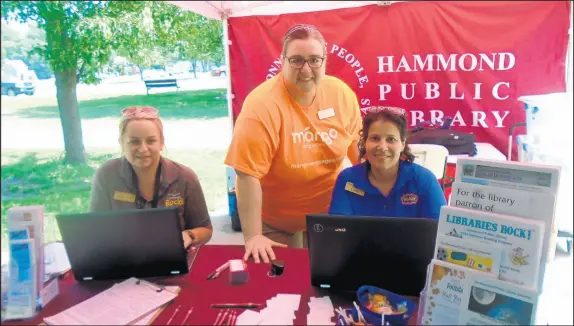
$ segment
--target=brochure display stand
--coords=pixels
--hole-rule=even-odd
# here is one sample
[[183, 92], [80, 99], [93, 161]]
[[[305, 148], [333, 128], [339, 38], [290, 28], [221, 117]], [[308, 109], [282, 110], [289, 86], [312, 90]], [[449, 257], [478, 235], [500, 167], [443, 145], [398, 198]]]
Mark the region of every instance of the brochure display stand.
[[555, 209], [561, 171], [559, 167], [513, 162], [507, 162], [468, 158], [457, 160], [457, 173], [449, 205], [441, 209], [434, 257], [428, 269], [426, 286], [421, 294], [418, 325], [464, 325], [468, 324], [495, 325], [535, 325], [538, 299], [542, 291], [546, 263], [552, 260], [556, 234]]

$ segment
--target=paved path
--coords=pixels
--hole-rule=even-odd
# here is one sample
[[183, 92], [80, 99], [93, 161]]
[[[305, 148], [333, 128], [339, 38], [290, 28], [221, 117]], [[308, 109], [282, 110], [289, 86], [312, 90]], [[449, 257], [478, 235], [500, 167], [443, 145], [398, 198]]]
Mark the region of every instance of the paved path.
[[[42, 85], [38, 87], [38, 94], [31, 97], [23, 95], [14, 98], [2, 97], [1, 142], [1, 149], [64, 149], [64, 144], [61, 123], [59, 118], [40, 119], [30, 118], [22, 118], [12, 114], [17, 110], [23, 110], [32, 103], [41, 103], [45, 105], [56, 105], [54, 81], [41, 81]], [[199, 119], [181, 120], [175, 120], [163, 119], [166, 141], [166, 148], [171, 149], [227, 149], [231, 136], [231, 121], [227, 118], [204, 120]], [[102, 118], [82, 120], [82, 125], [84, 144], [87, 149], [118, 148], [118, 118]], [[143, 82], [136, 80], [131, 82], [113, 83], [109, 82], [98, 85], [78, 85], [78, 99], [88, 99], [112, 97], [124, 95], [136, 95], [147, 94]], [[202, 76], [197, 79], [182, 80], [180, 84], [182, 90], [195, 90], [221, 88], [226, 88], [226, 77], [218, 77]]]
[[[181, 120], [163, 120], [167, 149], [226, 149], [232, 136], [231, 125], [229, 118], [219, 118], [206, 120], [199, 119]], [[1, 149], [64, 149], [64, 144], [60, 119], [29, 119], [10, 116], [3, 116], [1, 120]], [[82, 125], [84, 144], [87, 150], [102, 148], [118, 148], [118, 119], [114, 118], [82, 120]]]

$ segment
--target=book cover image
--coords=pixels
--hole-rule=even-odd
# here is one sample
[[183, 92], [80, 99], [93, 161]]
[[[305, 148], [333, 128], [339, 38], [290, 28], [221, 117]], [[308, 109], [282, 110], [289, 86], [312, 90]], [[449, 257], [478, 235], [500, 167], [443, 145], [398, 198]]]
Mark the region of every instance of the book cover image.
[[499, 278], [503, 280], [526, 286], [537, 286], [540, 267], [540, 260], [542, 252], [542, 245], [544, 230], [544, 223], [539, 221], [460, 208], [447, 206], [443, 206], [439, 220], [438, 232], [439, 236], [445, 235], [466, 241], [479, 242], [502, 248]]
[[534, 304], [528, 302], [522, 301], [518, 299], [501, 294], [489, 291], [483, 288], [476, 286], [472, 286], [468, 309], [470, 311], [481, 315], [508, 325], [531, 325], [530, 315], [532, 314]]
[[537, 293], [533, 290], [517, 286], [503, 281], [474, 279], [471, 283], [468, 296], [464, 298], [463, 305], [463, 311], [459, 316], [459, 324], [463, 325], [492, 324], [496, 325], [500, 324], [509, 325], [530, 325], [534, 324], [537, 299]]

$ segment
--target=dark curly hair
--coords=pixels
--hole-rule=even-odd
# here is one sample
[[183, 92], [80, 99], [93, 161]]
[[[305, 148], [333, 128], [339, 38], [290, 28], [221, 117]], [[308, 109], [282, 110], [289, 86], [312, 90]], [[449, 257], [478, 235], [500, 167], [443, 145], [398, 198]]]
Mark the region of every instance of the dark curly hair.
[[382, 107], [370, 107], [366, 109], [366, 113], [363, 119], [363, 127], [360, 132], [360, 138], [358, 143], [359, 155], [359, 159], [360, 161], [364, 159], [366, 152], [366, 141], [368, 137], [368, 131], [370, 127], [374, 122], [382, 120], [385, 121], [389, 121], [395, 124], [399, 130], [401, 140], [405, 145], [404, 149], [401, 153], [401, 160], [408, 162], [414, 162], [415, 157], [411, 152], [410, 148], [407, 143], [408, 125], [405, 111], [403, 109], [388, 107]]

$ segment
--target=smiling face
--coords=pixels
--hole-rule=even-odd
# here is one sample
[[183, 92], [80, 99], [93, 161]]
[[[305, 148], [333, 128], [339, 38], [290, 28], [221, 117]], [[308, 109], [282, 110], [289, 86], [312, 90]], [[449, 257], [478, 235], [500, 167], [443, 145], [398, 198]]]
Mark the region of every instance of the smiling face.
[[384, 170], [395, 168], [399, 161], [401, 154], [405, 147], [405, 143], [401, 138], [399, 127], [394, 122], [387, 120], [377, 120], [370, 125], [365, 143], [366, 157], [373, 169]]
[[152, 167], [156, 167], [159, 163], [161, 151], [164, 147], [160, 129], [154, 121], [145, 119], [135, 119], [128, 122], [121, 138], [121, 143], [123, 152], [126, 158], [134, 168], [145, 169]]
[[305, 39], [298, 39], [290, 41], [283, 56], [282, 69], [284, 79], [287, 85], [303, 93], [314, 92], [319, 83], [325, 75], [325, 46], [323, 42], [314, 38], [309, 38]]

